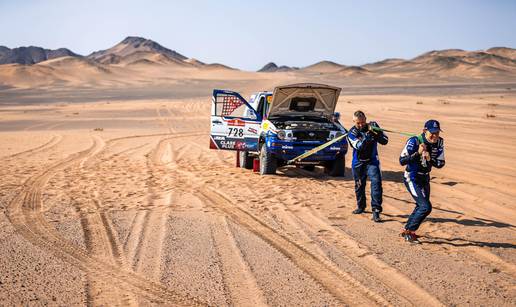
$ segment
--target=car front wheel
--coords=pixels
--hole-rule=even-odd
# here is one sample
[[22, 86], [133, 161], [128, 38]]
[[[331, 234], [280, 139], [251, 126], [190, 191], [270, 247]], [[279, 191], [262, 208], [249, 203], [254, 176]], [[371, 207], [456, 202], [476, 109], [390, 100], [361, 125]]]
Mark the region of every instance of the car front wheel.
[[260, 174], [262, 175], [271, 174], [275, 174], [276, 172], [277, 166], [277, 162], [276, 158], [272, 153], [267, 150], [267, 146], [265, 144], [261, 146], [260, 153], [259, 160], [260, 158]]

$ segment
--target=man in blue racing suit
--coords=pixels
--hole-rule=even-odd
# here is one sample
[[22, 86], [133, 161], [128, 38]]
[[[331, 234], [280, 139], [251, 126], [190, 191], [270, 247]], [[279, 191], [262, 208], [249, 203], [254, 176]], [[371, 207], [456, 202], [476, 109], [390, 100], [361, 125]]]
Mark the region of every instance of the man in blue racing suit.
[[416, 203], [415, 209], [409, 217], [404, 229], [401, 234], [407, 242], [415, 243], [419, 243], [418, 238], [415, 232], [420, 226], [424, 219], [430, 214], [432, 207], [430, 200], [430, 172], [432, 167], [441, 168], [445, 165], [444, 152], [444, 140], [438, 135], [441, 131], [439, 122], [435, 120], [428, 120], [425, 124], [422, 134], [409, 138], [400, 156], [400, 164], [406, 167], [404, 182], [407, 189], [414, 199]]
[[366, 207], [366, 200], [365, 189], [368, 176], [371, 182], [371, 205], [373, 213], [373, 220], [376, 222], [381, 222], [380, 215], [382, 211], [382, 181], [377, 146], [378, 143], [385, 145], [388, 143], [388, 137], [381, 131], [372, 129], [372, 127], [380, 128], [376, 122], [367, 123], [365, 114], [361, 111], [356, 111], [353, 116], [353, 120], [355, 124], [349, 131], [348, 136], [349, 143], [353, 148], [352, 171], [355, 183], [355, 191], [357, 203], [357, 209], [353, 210], [353, 214], [359, 214], [363, 213]]

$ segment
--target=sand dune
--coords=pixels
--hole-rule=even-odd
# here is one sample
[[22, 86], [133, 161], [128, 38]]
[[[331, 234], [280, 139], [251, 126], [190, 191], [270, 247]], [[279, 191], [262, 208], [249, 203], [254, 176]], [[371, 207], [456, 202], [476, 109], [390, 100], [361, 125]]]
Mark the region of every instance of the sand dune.
[[28, 88], [53, 85], [65, 82], [57, 72], [51, 67], [45, 66], [31, 66], [16, 64], [5, 64], [0, 66], [0, 84], [15, 87]]
[[[212, 79], [214, 83], [225, 78], [263, 79], [265, 77], [248, 72], [237, 73], [236, 69], [220, 63], [207, 64], [199, 60], [187, 57], [148, 39], [130, 36], [111, 48], [94, 52], [87, 57], [69, 56], [65, 53], [56, 53], [57, 58], [48, 60], [40, 59], [38, 64], [25, 67], [9, 65], [0, 65], [0, 85], [18, 88], [58, 87], [67, 84], [86, 87], [137, 86], [145, 87], [149, 84], [157, 84], [174, 86], [182, 80], [198, 78], [204, 80]], [[322, 61], [299, 69], [287, 66], [278, 66], [272, 62], [267, 64], [257, 72], [278, 74], [272, 78], [284, 80], [294, 78], [305, 79], [316, 78], [329, 79], [333, 82], [353, 82], [358, 81], [372, 84], [385, 82], [396, 83], [412, 82], [417, 83], [454, 82], [465, 83], [481, 80], [488, 82], [514, 82], [516, 78], [516, 49], [496, 47], [483, 51], [468, 51], [457, 49], [436, 50], [428, 52], [409, 60], [399, 59], [389, 59], [360, 66], [348, 66], [329, 61]], [[0, 58], [8, 55], [12, 50], [3, 46], [0, 50]]]
[[[21, 90], [1, 92], [11, 94], [9, 101], [18, 105], [0, 105], [0, 239], [1, 301], [8, 305], [42, 304], [71, 305], [163, 305], [272, 306], [285, 305], [308, 306], [374, 305], [420, 306], [463, 305], [510, 306], [516, 305], [515, 205], [516, 191], [513, 157], [516, 141], [516, 93], [502, 85], [495, 88], [477, 84], [447, 95], [448, 85], [429, 87], [420, 95], [416, 87], [402, 86], [404, 95], [362, 94], [363, 85], [344, 89], [337, 108], [348, 129], [352, 112], [360, 108], [385, 128], [413, 132], [420, 131], [423, 121], [430, 117], [439, 119], [445, 131], [447, 166], [432, 172], [432, 198], [434, 210], [420, 230], [423, 244], [416, 246], [405, 244], [398, 234], [414, 205], [402, 182], [403, 170], [397, 160], [406, 137], [389, 133], [389, 144], [380, 148], [384, 185], [384, 223], [375, 225], [368, 214], [359, 217], [350, 213], [356, 207], [350, 169], [344, 179], [329, 178], [318, 167], [314, 173], [292, 167], [282, 168], [277, 176], [261, 176], [235, 166], [235, 153], [208, 149], [210, 98], [205, 88], [226, 82], [227, 88], [251, 91], [270, 88], [275, 83], [304, 81], [279, 73], [261, 74], [227, 70], [214, 71], [204, 70], [188, 75], [192, 70], [158, 64], [154, 69], [196, 77], [167, 88], [167, 96], [152, 99], [151, 94], [161, 88], [157, 82], [136, 90], [97, 88], [109, 96], [96, 98], [95, 94], [67, 84], [68, 92]], [[63, 65], [90, 65], [88, 61], [62, 60], [28, 67], [32, 73], [50, 74]], [[190, 98], [169, 98], [188, 87]], [[201, 84], [197, 76], [213, 80], [224, 77], [216, 84]], [[88, 103], [72, 103], [78, 94], [90, 97]], [[36, 96], [36, 103], [23, 103], [28, 96]], [[397, 87], [384, 83], [383, 90]], [[118, 74], [115, 64], [110, 75]], [[132, 67], [118, 67], [124, 71]]]
[[83, 86], [106, 85], [111, 85], [123, 80], [123, 76], [119, 75], [120, 70], [115, 67], [109, 67], [84, 58], [74, 57], [62, 57], [42, 62], [32, 66], [13, 64], [15, 65], [0, 65], [0, 74], [5, 78], [2, 78], [2, 83], [10, 86], [23, 88], [44, 87], [52, 86], [56, 87], [65, 86]]

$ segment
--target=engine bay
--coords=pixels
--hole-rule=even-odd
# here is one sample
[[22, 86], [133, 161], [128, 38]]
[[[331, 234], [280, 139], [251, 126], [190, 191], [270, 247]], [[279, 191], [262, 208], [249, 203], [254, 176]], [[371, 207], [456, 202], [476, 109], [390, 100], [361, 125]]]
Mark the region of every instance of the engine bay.
[[327, 121], [328, 122], [310, 121], [305, 121], [291, 120], [283, 121], [280, 120], [276, 121], [272, 121], [276, 128], [286, 130], [325, 130], [329, 131], [330, 130], [338, 130], [338, 127], [334, 123]]

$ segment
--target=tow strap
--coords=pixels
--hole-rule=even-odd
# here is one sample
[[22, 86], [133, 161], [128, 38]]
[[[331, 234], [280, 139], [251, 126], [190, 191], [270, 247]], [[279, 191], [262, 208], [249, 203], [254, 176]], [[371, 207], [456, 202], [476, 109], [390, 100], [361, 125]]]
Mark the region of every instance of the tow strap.
[[316, 153], [321, 150], [331, 145], [347, 136], [348, 132], [344, 134], [339, 136], [326, 143], [323, 144], [308, 151], [288, 161], [287, 164], [292, 164], [301, 160]]
[[[288, 161], [287, 160], [287, 164], [292, 164], [312, 155], [329, 146], [342, 139], [348, 135], [348, 133], [347, 133], [335, 138], [330, 141], [312, 149]], [[398, 134], [408, 136], [410, 137], [417, 136], [419, 142], [422, 143], [423, 141], [422, 137], [420, 134], [416, 134], [386, 129], [377, 127], [371, 126], [371, 129], [378, 132], [386, 132]]]
[[393, 130], [385, 129], [377, 127], [371, 126], [372, 130], [374, 130], [380, 132], [386, 132], [398, 134], [408, 136], [410, 137], [417, 136], [419, 143], [423, 143], [424, 141], [421, 134], [416, 134], [404, 132], [397, 131]]

